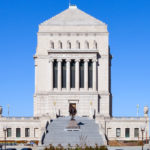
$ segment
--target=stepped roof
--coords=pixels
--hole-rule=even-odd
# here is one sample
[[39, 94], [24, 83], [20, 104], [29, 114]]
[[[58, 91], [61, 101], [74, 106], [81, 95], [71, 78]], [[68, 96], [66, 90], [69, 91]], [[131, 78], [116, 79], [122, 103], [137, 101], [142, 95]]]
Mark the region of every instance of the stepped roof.
[[84, 12], [77, 8], [77, 6], [68, 6], [70, 7], [61, 13], [47, 20], [43, 23], [40, 25], [51, 26], [95, 26], [104, 25], [106, 24], [93, 17]]

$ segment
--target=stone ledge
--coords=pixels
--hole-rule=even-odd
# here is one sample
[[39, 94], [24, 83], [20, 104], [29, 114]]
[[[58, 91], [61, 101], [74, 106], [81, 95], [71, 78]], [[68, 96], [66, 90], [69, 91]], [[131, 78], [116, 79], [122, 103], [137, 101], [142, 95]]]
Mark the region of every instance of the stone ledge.
[[95, 49], [88, 49], [82, 50], [84, 49], [80, 50], [82, 49], [79, 50], [73, 49], [55, 49], [51, 50], [48, 50], [48, 54], [51, 53], [99, 53], [99, 51]]

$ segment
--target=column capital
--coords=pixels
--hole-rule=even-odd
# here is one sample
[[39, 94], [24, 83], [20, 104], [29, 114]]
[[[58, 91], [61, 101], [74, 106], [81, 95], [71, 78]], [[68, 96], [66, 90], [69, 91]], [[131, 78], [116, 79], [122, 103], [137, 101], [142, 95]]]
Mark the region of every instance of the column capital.
[[92, 59], [92, 62], [97, 62], [97, 61], [96, 57], [95, 59]]
[[89, 62], [89, 59], [84, 59], [84, 62]]
[[62, 59], [57, 59], [57, 62], [62, 62]]
[[71, 62], [71, 59], [66, 59], [66, 62]]
[[80, 62], [80, 60], [81, 59], [77, 58], [76, 57], [75, 62]]
[[49, 63], [52, 62], [54, 62], [54, 59], [49, 59]]

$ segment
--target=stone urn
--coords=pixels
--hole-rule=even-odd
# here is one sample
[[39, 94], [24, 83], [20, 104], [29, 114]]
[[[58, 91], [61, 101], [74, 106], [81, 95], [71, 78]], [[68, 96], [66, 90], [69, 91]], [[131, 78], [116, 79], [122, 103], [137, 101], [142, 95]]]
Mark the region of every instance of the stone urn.
[[148, 116], [149, 110], [149, 109], [146, 105], [144, 108], [144, 116]]
[[0, 105], [0, 118], [2, 115], [2, 107]]

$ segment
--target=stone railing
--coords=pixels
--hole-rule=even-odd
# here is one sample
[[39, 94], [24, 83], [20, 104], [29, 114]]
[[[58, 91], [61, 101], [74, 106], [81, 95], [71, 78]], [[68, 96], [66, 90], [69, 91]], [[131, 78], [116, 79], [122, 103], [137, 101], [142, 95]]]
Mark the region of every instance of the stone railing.
[[1, 119], [0, 117], [0, 121], [20, 121], [18, 120], [23, 121], [25, 121], [23, 120], [28, 121], [32, 121], [39, 120], [39, 117], [2, 117]]
[[113, 117], [112, 120], [145, 120], [147, 118], [145, 117]]

